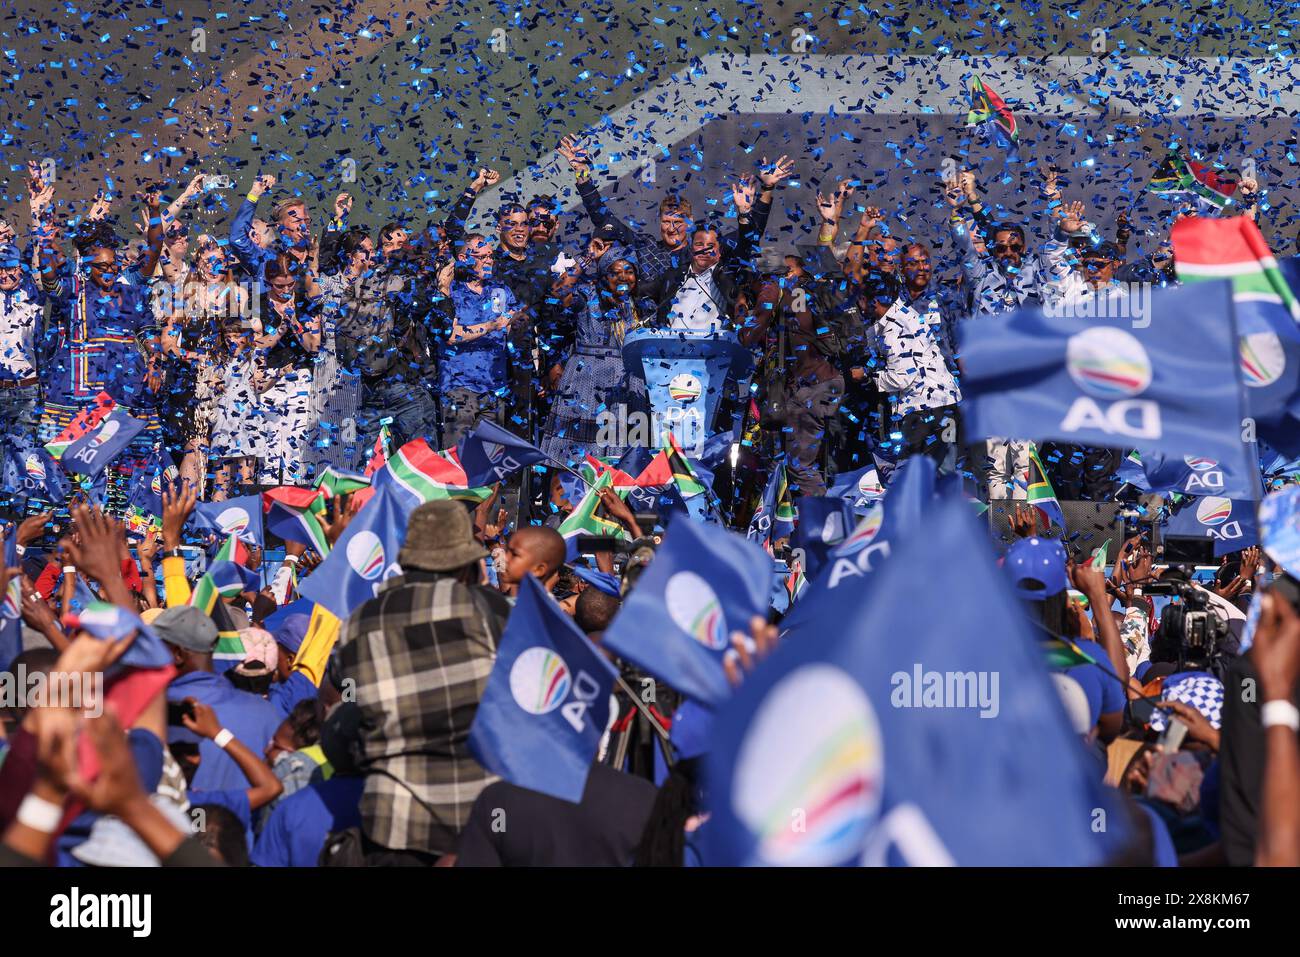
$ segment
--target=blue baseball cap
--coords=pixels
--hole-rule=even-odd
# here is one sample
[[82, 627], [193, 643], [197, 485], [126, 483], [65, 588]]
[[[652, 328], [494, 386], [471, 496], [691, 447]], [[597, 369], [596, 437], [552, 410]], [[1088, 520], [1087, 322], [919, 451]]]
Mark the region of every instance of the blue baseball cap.
[[299, 650], [307, 632], [310, 621], [310, 616], [305, 614], [294, 614], [287, 617], [273, 633], [274, 640], [279, 645], [296, 655]]
[[1059, 540], [1035, 537], [1021, 539], [1014, 543], [1006, 554], [1004, 568], [1008, 574], [1018, 597], [1029, 600], [1041, 600], [1065, 590], [1069, 587], [1066, 552]]

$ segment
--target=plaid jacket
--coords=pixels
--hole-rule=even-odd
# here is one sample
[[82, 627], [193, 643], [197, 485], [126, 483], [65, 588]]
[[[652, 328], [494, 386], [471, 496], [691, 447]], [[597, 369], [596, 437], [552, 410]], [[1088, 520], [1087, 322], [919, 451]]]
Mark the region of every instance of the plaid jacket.
[[356, 701], [362, 712], [361, 762], [367, 776], [361, 807], [363, 830], [374, 842], [393, 850], [416, 850], [436, 854], [453, 851], [478, 793], [496, 778], [480, 766], [467, 750], [469, 731], [495, 659], [499, 639], [511, 608], [505, 596], [484, 587], [464, 585], [448, 577], [416, 572], [414, 578], [400, 575], [385, 582], [377, 596], [359, 607], [345, 623], [337, 654], [342, 678], [354, 680]]

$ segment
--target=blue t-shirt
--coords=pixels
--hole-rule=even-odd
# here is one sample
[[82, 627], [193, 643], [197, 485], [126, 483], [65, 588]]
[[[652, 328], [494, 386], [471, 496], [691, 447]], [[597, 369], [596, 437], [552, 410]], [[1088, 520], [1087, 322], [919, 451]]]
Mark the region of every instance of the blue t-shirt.
[[268, 692], [268, 700], [275, 708], [282, 718], [287, 718], [297, 703], [317, 697], [319, 689], [301, 671], [293, 671], [285, 682], [273, 682]]
[[[236, 688], [222, 676], [209, 672], [193, 672], [174, 679], [167, 688], [167, 701], [176, 703], [189, 696], [213, 708], [222, 726], [228, 729], [255, 754], [262, 755], [283, 719], [271, 703], [260, 697]], [[203, 791], [235, 790], [248, 787], [247, 778], [233, 759], [209, 739], [200, 741], [200, 765], [191, 784], [193, 789]]]
[[1123, 711], [1127, 700], [1125, 691], [1104, 648], [1094, 641], [1085, 639], [1075, 639], [1077, 646], [1099, 664], [1084, 664], [1062, 669], [1063, 673], [1074, 679], [1083, 687], [1091, 709], [1095, 700], [1095, 695], [1100, 695], [1100, 715]]
[[[444, 342], [441, 347], [440, 386], [443, 391], [461, 387], [482, 395], [506, 386], [509, 353], [507, 329], [501, 328], [470, 341], [458, 342]], [[508, 287], [487, 282], [481, 295], [459, 281], [452, 286], [451, 299], [457, 322], [472, 331], [474, 327], [495, 321], [518, 308], [518, 302]]]
[[252, 854], [252, 863], [262, 867], [315, 867], [328, 834], [361, 824], [359, 805], [365, 783], [365, 776], [335, 776], [326, 781], [313, 781], [310, 785], [281, 802], [274, 810], [258, 838]]

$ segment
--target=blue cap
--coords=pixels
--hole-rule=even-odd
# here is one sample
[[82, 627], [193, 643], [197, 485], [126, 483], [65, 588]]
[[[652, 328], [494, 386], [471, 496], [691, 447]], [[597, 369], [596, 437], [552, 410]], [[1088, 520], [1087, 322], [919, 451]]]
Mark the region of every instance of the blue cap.
[[0, 246], [0, 268], [21, 266], [22, 262], [22, 258], [19, 248], [13, 244], [4, 244]]
[[1006, 554], [1004, 568], [1010, 577], [1016, 593], [1020, 598], [1030, 600], [1042, 600], [1068, 588], [1067, 558], [1064, 548], [1058, 540], [1038, 537], [1022, 538], [1014, 543]]
[[296, 655], [307, 633], [311, 616], [304, 614], [294, 614], [287, 617], [272, 634], [276, 643]]

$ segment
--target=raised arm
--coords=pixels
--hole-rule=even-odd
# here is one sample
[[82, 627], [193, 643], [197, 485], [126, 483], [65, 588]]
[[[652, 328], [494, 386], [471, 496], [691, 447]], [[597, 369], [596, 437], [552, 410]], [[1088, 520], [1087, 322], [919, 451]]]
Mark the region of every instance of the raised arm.
[[579, 146], [577, 137], [572, 134], [564, 136], [556, 151], [567, 160], [575, 175], [577, 192], [594, 227], [612, 226], [619, 242], [630, 245], [636, 240], [634, 231], [614, 215], [605, 203], [591, 178], [592, 164], [587, 152]]

